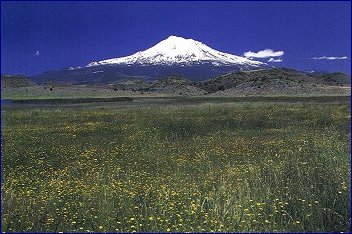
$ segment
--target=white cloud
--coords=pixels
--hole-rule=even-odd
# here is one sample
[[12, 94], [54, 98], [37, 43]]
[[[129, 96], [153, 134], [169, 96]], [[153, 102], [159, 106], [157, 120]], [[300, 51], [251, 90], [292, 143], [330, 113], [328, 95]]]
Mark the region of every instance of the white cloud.
[[284, 55], [284, 51], [274, 51], [271, 49], [266, 49], [256, 52], [249, 51], [244, 53], [243, 55], [248, 58], [261, 58], [278, 57]]
[[274, 59], [275, 58], [271, 58], [266, 62], [282, 62], [283, 61], [282, 58]]
[[325, 56], [321, 56], [323, 57], [313, 57], [309, 59], [318, 60], [345, 60], [349, 58], [346, 56], [340, 57], [336, 57], [330, 56], [332, 57]]
[[35, 56], [40, 56], [40, 52], [41, 51], [37, 50], [34, 55]]

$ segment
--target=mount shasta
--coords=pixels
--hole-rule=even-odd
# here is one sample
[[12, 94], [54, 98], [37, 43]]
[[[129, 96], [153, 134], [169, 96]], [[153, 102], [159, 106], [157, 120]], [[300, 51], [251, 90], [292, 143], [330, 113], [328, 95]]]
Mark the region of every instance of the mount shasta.
[[93, 83], [113, 83], [120, 80], [131, 78], [141, 78], [145, 80], [154, 80], [163, 77], [173, 75], [181, 75], [191, 80], [203, 80], [230, 72], [263, 69], [271, 67], [268, 64], [243, 57], [221, 52], [211, 48], [201, 42], [191, 39], [185, 39], [181, 37], [171, 36], [146, 50], [141, 51], [129, 56], [98, 61], [89, 63], [84, 67], [70, 68], [57, 71], [48, 71], [31, 77], [35, 82], [40, 83], [51, 81], [69, 82], [74, 84]]

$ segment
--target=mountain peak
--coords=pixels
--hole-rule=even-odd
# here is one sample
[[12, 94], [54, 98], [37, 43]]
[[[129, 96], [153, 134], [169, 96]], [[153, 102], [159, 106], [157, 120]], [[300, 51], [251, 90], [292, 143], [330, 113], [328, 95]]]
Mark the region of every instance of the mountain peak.
[[173, 40], [175, 39], [188, 40], [186, 39], [185, 38], [173, 35], [171, 35], [165, 40], [169, 39]]
[[198, 42], [193, 39], [180, 37], [181, 36], [170, 35], [170, 36], [162, 41], [160, 42], [164, 42], [173, 43], [187, 43]]
[[191, 39], [187, 39], [173, 35], [161, 41], [152, 47], [146, 50], [138, 52], [130, 56], [105, 60], [102, 61], [89, 63], [87, 67], [102, 65], [134, 65], [136, 64], [145, 66], [150, 65], [189, 65], [187, 66], [198, 64], [209, 63], [215, 66], [229, 66], [238, 65], [256, 68], [267, 65], [261, 62], [252, 60], [247, 58], [226, 53], [215, 50], [201, 42]]

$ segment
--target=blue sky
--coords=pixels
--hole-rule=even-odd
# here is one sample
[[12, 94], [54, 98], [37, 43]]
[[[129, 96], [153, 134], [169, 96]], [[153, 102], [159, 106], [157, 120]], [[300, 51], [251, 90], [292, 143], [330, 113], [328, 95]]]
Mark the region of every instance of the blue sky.
[[[259, 56], [258, 60], [263, 61], [273, 60], [282, 62], [271, 62], [272, 66], [289, 67], [301, 70], [342, 71], [350, 74], [351, 54], [351, 2], [201, 2], [196, 2], [1, 2], [1, 73], [32, 75], [49, 70], [56, 70], [71, 66], [83, 66], [90, 62], [129, 55], [148, 48], [171, 35], [175, 35], [200, 41], [217, 50], [243, 56], [245, 52], [252, 51], [251, 56]], [[256, 53], [265, 49], [272, 49], [273, 53], [269, 51]], [[270, 53], [275, 57], [270, 57]]]

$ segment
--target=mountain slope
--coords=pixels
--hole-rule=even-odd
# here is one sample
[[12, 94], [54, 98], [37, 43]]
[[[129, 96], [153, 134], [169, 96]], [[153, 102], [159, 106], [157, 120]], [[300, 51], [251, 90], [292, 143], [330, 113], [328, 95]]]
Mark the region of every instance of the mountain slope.
[[87, 67], [103, 65], [113, 65], [117, 64], [122, 65], [137, 65], [135, 64], [144, 65], [188, 65], [206, 63], [210, 63], [216, 66], [229, 66], [236, 65], [248, 67], [258, 68], [267, 64], [258, 61], [254, 61], [247, 58], [233, 55], [215, 50], [206, 45], [201, 42], [190, 39], [185, 39], [181, 37], [171, 36], [146, 50], [138, 52], [130, 56], [105, 60], [102, 61], [89, 63]]
[[325, 72], [321, 73], [311, 73], [308, 75], [316, 78], [321, 82], [331, 85], [350, 85], [351, 83], [351, 77], [346, 74], [339, 72], [327, 73], [329, 72]]
[[36, 84], [32, 81], [24, 76], [20, 75], [10, 75], [2, 74], [1, 77], [1, 88], [15, 88], [24, 87], [35, 86], [38, 84]]
[[291, 69], [283, 68], [275, 68], [271, 69], [264, 69], [253, 71], [242, 71], [223, 75], [215, 78], [202, 81], [196, 83], [197, 87], [206, 91], [209, 93], [220, 93], [226, 95], [254, 95], [269, 94], [273, 95], [278, 94], [297, 94], [330, 93], [349, 92], [350, 88], [350, 77], [346, 75], [336, 75], [336, 73], [328, 73], [317, 75], [311, 75]]

